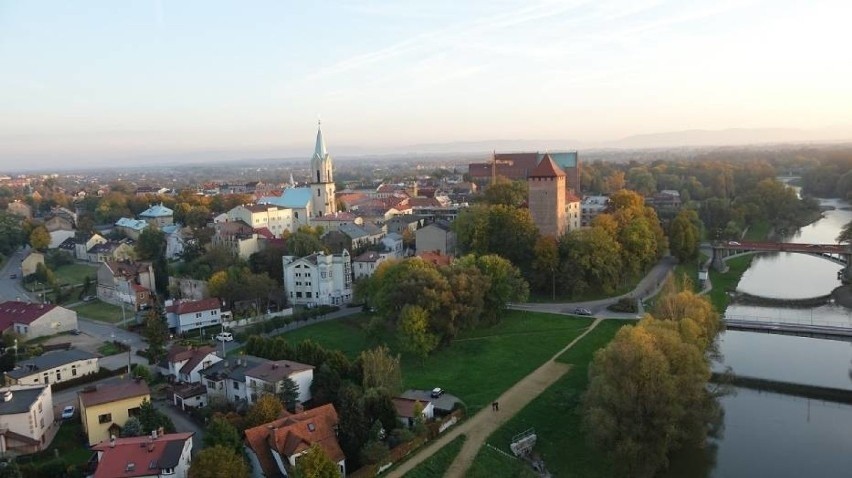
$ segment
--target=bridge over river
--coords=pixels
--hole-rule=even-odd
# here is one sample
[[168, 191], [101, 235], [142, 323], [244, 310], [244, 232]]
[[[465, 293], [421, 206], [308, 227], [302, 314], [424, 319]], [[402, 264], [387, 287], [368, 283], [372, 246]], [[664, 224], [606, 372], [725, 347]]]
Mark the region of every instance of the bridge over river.
[[717, 270], [726, 271], [725, 261], [731, 258], [749, 254], [769, 252], [783, 252], [805, 254], [819, 257], [844, 266], [844, 276], [848, 275], [850, 261], [852, 261], [852, 245], [844, 244], [821, 244], [747, 241], [720, 241], [712, 244], [713, 255], [711, 264]]

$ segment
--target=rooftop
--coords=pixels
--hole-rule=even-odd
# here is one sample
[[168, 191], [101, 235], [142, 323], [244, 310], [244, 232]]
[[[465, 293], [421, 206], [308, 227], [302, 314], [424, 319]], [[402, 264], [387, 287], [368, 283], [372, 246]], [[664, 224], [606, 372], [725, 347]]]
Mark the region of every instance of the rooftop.
[[173, 210], [165, 206], [161, 203], [157, 205], [153, 205], [146, 210], [139, 214], [140, 217], [168, 217], [173, 216]]
[[396, 411], [397, 416], [407, 418], [415, 418], [414, 408], [419, 403], [423, 408], [431, 402], [427, 401], [398, 397], [393, 397], [392, 401]]
[[545, 154], [538, 166], [529, 173], [529, 177], [545, 177], [549, 178], [558, 177], [564, 177], [565, 173], [551, 157], [549, 154]]
[[[46, 387], [44, 386], [36, 386], [23, 388], [11, 387], [0, 388], [0, 415], [8, 415], [22, 413], [27, 413]], [[11, 392], [8, 402], [3, 398], [7, 392]]]
[[193, 436], [192, 432], [164, 434], [154, 439], [148, 436], [121, 438], [116, 439], [114, 446], [107, 442], [102, 442], [93, 446], [91, 450], [102, 452], [93, 478], [141, 477], [154, 475], [159, 476], [161, 468], [177, 468], [187, 440]]
[[250, 368], [245, 371], [245, 375], [263, 380], [267, 382], [277, 382], [286, 378], [295, 373], [314, 369], [314, 366], [286, 360], [279, 360], [277, 361], [271, 361], [263, 362]]
[[98, 359], [101, 356], [78, 349], [69, 349], [69, 350], [50, 352], [44, 354], [30, 359], [19, 362], [14, 370], [6, 372], [7, 376], [17, 379], [36, 373], [42, 370], [48, 370], [63, 365], [82, 360]]
[[115, 226], [122, 227], [138, 231], [142, 230], [148, 226], [148, 224], [146, 221], [123, 217], [116, 221]]
[[218, 298], [207, 298], [195, 301], [178, 301], [166, 307], [166, 311], [175, 313], [179, 315], [190, 313], [193, 313], [221, 308], [221, 304]]
[[150, 396], [150, 391], [146, 382], [133, 380], [124, 380], [114, 384], [103, 384], [99, 386], [93, 391], [86, 391], [86, 388], [79, 393], [83, 407], [89, 407], [101, 404], [113, 402], [119, 400], [141, 396]]
[[7, 301], [0, 304], [0, 330], [5, 330], [15, 323], [29, 324], [46, 314], [58, 306], [51, 304], [30, 303], [19, 301]]
[[282, 196], [269, 196], [263, 197], [257, 202], [261, 204], [272, 204], [280, 207], [295, 208], [305, 208], [311, 201], [311, 189], [306, 187], [300, 187], [298, 188], [289, 188], [284, 190]]

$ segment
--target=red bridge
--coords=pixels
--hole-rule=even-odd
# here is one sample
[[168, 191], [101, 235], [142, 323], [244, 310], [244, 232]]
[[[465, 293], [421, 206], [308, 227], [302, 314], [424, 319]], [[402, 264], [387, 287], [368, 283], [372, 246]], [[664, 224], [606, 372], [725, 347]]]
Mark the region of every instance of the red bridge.
[[852, 258], [852, 248], [846, 244], [816, 244], [794, 243], [735, 241], [722, 241], [713, 243], [713, 267], [719, 270], [726, 270], [724, 262], [727, 258], [737, 255], [764, 252], [783, 252], [807, 254], [817, 256], [848, 267]]

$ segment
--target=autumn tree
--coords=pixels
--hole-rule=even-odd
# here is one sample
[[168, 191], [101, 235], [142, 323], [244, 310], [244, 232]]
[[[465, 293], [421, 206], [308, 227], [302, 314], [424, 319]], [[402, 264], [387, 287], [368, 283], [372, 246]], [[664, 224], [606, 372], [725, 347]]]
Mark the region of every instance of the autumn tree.
[[202, 449], [193, 459], [188, 474], [189, 478], [247, 478], [250, 476], [248, 467], [242, 455], [238, 454], [234, 449], [226, 446], [217, 445], [212, 447]]
[[504, 178], [500, 178], [496, 184], [490, 185], [483, 191], [482, 200], [486, 203], [492, 205], [501, 205], [513, 207], [519, 207], [527, 201], [528, 193], [528, 186], [526, 181], [510, 181]]
[[363, 375], [362, 382], [363, 389], [378, 388], [382, 388], [392, 393], [398, 393], [402, 388], [402, 378], [400, 362], [400, 356], [391, 354], [387, 346], [383, 345], [370, 350], [363, 351], [359, 356]]
[[561, 262], [558, 277], [561, 283], [562, 290], [568, 295], [581, 294], [594, 290], [598, 290], [610, 294], [614, 292], [620, 283], [623, 273], [621, 254], [621, 245], [605, 229], [598, 227], [593, 227], [571, 231], [560, 238], [559, 247]]
[[848, 243], [852, 242], [852, 221], [851, 221], [845, 225], [844, 225], [836, 239], [837, 243]]
[[438, 271], [434, 265], [419, 258], [411, 258], [400, 261], [387, 261], [379, 266], [372, 280], [370, 303], [376, 307], [381, 315], [393, 321], [398, 318], [403, 307], [407, 305], [416, 305], [430, 313], [437, 312], [451, 297], [448, 281]]
[[246, 414], [245, 421], [246, 428], [250, 428], [273, 421], [281, 416], [285, 408], [279, 398], [271, 394], [261, 394], [255, 403], [251, 406]]
[[50, 244], [51, 239], [48, 230], [43, 226], [39, 225], [33, 229], [29, 236], [29, 240], [30, 246], [34, 249], [39, 251], [43, 251], [47, 249]]
[[671, 252], [679, 261], [684, 262], [696, 259], [698, 255], [699, 235], [698, 217], [696, 211], [691, 209], [682, 209], [672, 221], [669, 226], [669, 247]]
[[166, 247], [167, 247], [165, 234], [155, 226], [151, 225], [143, 230], [138, 239], [135, 246], [135, 251], [139, 259], [151, 261], [155, 275], [155, 281], [158, 293], [166, 293], [168, 286], [168, 267], [166, 257]]
[[341, 475], [338, 465], [331, 460], [317, 443], [314, 443], [305, 453], [297, 458], [294, 473], [294, 478], [339, 478]]
[[533, 247], [539, 234], [528, 209], [524, 209], [502, 205], [491, 206], [483, 205], [476, 205], [462, 211], [453, 223], [453, 229], [456, 233], [458, 245], [462, 253], [473, 253], [478, 255], [497, 254], [509, 260], [516, 266], [526, 271], [533, 261]]
[[166, 352], [165, 347], [169, 335], [168, 326], [165, 317], [161, 316], [156, 310], [152, 308], [146, 313], [143, 334], [148, 344], [148, 355], [149, 363], [157, 363], [164, 357]]
[[558, 245], [556, 238], [549, 236], [540, 236], [537, 241], [534, 250], [535, 259], [533, 263], [533, 284], [535, 289], [540, 292], [550, 292], [553, 300], [555, 300], [556, 292], [556, 274], [560, 264]]
[[243, 442], [237, 429], [226, 419], [220, 416], [214, 416], [206, 428], [203, 443], [205, 448], [210, 448], [216, 446], [220, 446], [231, 449], [238, 453], [242, 453], [243, 447]]
[[519, 269], [506, 259], [500, 256], [493, 254], [479, 256], [471, 254], [458, 259], [459, 267], [476, 267], [488, 280], [488, 286], [484, 294], [484, 301], [483, 318], [486, 323], [493, 324], [499, 321], [500, 316], [505, 310], [510, 302], [525, 302], [529, 294], [529, 285], [523, 278]]
[[423, 359], [438, 345], [438, 338], [428, 329], [429, 319], [428, 311], [417, 305], [407, 305], [401, 310], [398, 328], [401, 347], [406, 351], [422, 359]]
[[440, 334], [443, 342], [447, 343], [453, 339], [459, 330], [471, 329], [479, 325], [485, 308], [485, 293], [490, 287], [490, 279], [475, 266], [455, 262], [449, 266], [441, 267], [438, 271], [446, 278], [449, 288], [451, 298], [430, 320], [432, 329]]

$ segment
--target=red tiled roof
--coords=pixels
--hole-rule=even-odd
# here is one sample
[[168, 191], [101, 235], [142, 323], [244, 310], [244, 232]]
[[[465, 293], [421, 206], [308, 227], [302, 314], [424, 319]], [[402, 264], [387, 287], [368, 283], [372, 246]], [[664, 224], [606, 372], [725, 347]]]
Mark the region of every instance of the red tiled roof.
[[425, 408], [431, 401], [425, 400], [417, 400], [400, 397], [393, 397], [392, 401], [396, 411], [397, 416], [405, 418], [414, 418], [415, 416], [414, 410], [417, 403], [421, 403], [421, 407]]
[[271, 239], [275, 237], [273, 233], [266, 227], [262, 227], [260, 228], [255, 228], [254, 231], [256, 233], [261, 237], [263, 237], [267, 239]]
[[581, 202], [581, 199], [577, 196], [571, 192], [569, 191], [570, 192], [566, 192], [565, 201], [567, 203]]
[[83, 407], [87, 407], [129, 398], [146, 395], [150, 395], [150, 391], [146, 382], [133, 380], [127, 380], [117, 384], [101, 385], [94, 391], [88, 392], [82, 390], [79, 393]]
[[179, 371], [181, 373], [189, 374], [196, 366], [204, 360], [207, 356], [216, 352], [215, 346], [203, 346], [196, 349], [191, 350], [189, 356], [187, 357], [188, 361]]
[[179, 462], [186, 440], [193, 436], [193, 432], [166, 434], [152, 440], [147, 436], [120, 438], [116, 439], [114, 447], [108, 442], [101, 442], [91, 447], [93, 451], [102, 452], [93, 478], [139, 477], [144, 476], [159, 475], [161, 468], [174, 468]]
[[[515, 180], [520, 179], [526, 179], [530, 173], [536, 168], [538, 160], [538, 153], [501, 153], [495, 155], [496, 163], [496, 175]], [[472, 178], [489, 178], [492, 174], [492, 161], [469, 164], [469, 173]]]
[[412, 207], [442, 207], [442, 203], [433, 197], [415, 197], [408, 200], [408, 205]]
[[51, 304], [30, 303], [19, 301], [7, 301], [0, 304], [0, 331], [5, 330], [10, 327], [15, 323], [30, 324], [58, 306]]
[[337, 413], [332, 404], [328, 404], [296, 414], [288, 414], [284, 417], [269, 423], [245, 430], [245, 440], [256, 455], [266, 476], [279, 476], [278, 469], [270, 449], [274, 449], [283, 457], [289, 457], [307, 450], [315, 442], [334, 463], [345, 459], [345, 455], [341, 449], [337, 440], [335, 429], [339, 421]]
[[207, 298], [196, 301], [179, 301], [166, 308], [167, 312], [172, 312], [179, 315], [184, 314], [210, 310], [218, 309], [222, 306], [218, 298]]
[[529, 175], [529, 177], [547, 177], [551, 178], [556, 177], [564, 177], [565, 175], [564, 171], [553, 161], [549, 154], [546, 153], [538, 165]]

